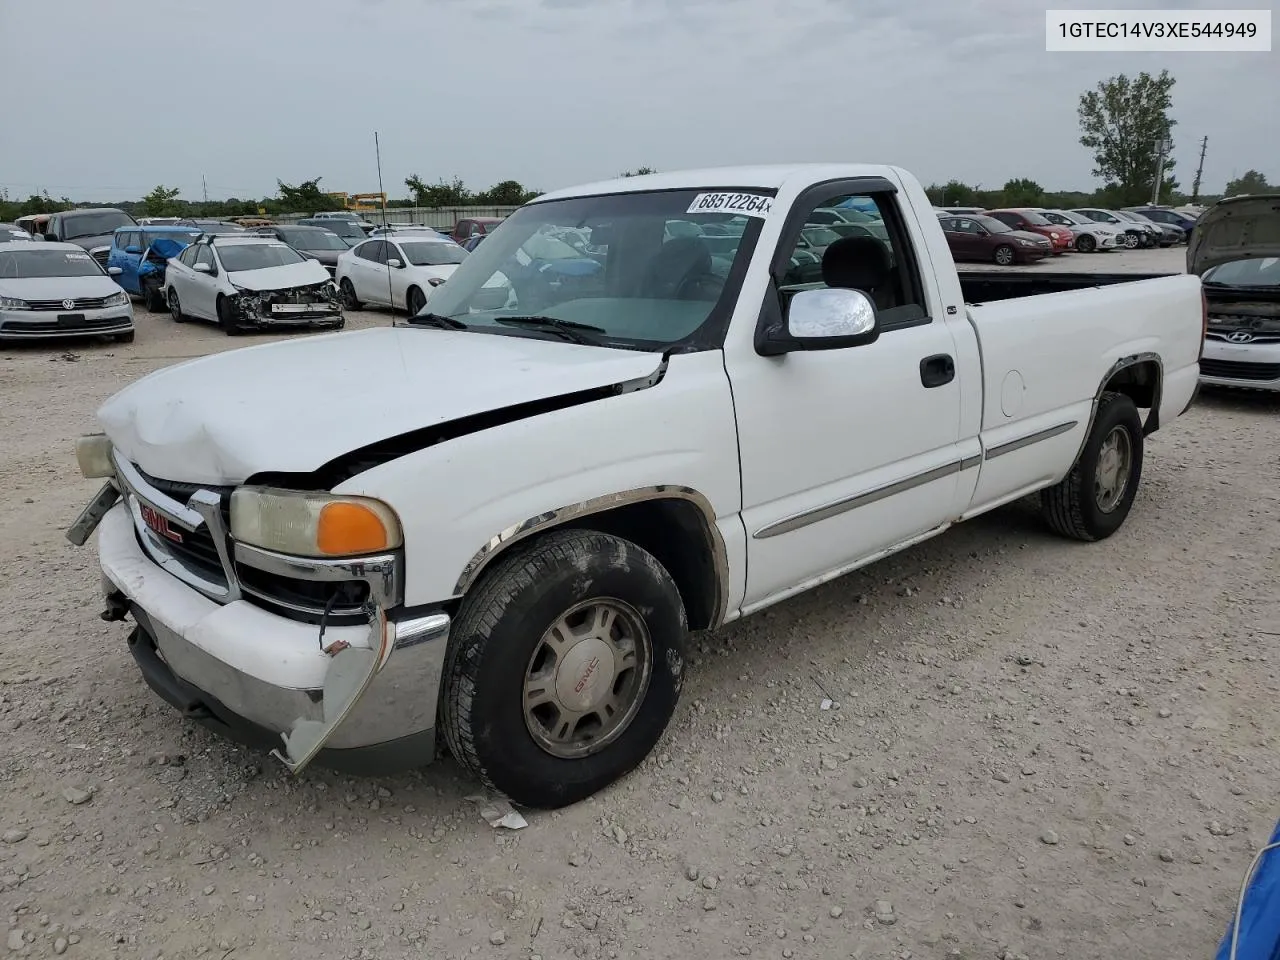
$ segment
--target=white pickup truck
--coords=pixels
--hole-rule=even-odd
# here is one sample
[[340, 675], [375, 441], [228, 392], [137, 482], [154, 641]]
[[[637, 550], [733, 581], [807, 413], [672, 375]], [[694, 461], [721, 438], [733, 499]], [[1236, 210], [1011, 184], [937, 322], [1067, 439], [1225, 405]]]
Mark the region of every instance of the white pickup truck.
[[[80, 438], [76, 452], [84, 476], [107, 481], [67, 535], [81, 545], [96, 527], [108, 620], [135, 619], [129, 645], [148, 684], [185, 715], [249, 742], [267, 743], [295, 773], [312, 760], [340, 769], [375, 772], [428, 764], [444, 745], [469, 772], [521, 804], [553, 808], [584, 798], [633, 769], [662, 737], [681, 692], [687, 633], [715, 628], [942, 532], [953, 524], [1038, 491], [1047, 525], [1072, 539], [1101, 540], [1121, 527], [1139, 490], [1145, 437], [1191, 405], [1206, 326], [1200, 280], [1182, 275], [1129, 281], [1080, 275], [959, 274], [921, 184], [895, 166], [801, 165], [657, 174], [545, 194], [512, 214], [406, 324], [233, 350], [161, 369], [119, 392], [98, 411], [103, 433]], [[801, 236], [812, 212], [845, 204], [878, 209], [883, 225], [818, 246]]]

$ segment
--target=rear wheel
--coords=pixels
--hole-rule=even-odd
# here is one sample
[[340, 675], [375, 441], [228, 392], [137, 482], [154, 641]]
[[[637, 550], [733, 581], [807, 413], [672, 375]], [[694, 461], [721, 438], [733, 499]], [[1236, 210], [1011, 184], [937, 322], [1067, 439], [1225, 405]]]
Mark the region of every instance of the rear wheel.
[[518, 804], [554, 809], [582, 800], [628, 773], [647, 756], [665, 731], [681, 692], [687, 622], [682, 599], [668, 571], [649, 553], [630, 541], [586, 529], [553, 532], [499, 561], [463, 602], [449, 642], [442, 686], [442, 728], [451, 753], [471, 773]]
[[1082, 253], [1093, 253], [1096, 249], [1096, 240], [1091, 234], [1080, 234], [1076, 239], [1076, 250]]
[[1083, 541], [1097, 541], [1110, 536], [1123, 524], [1131, 508], [1140, 482], [1143, 459], [1142, 421], [1134, 401], [1126, 395], [1109, 392], [1103, 394], [1093, 426], [1078, 459], [1064, 481], [1041, 492], [1041, 511], [1048, 525], [1060, 535]]
[[135, 331], [130, 330], [126, 332], [114, 335], [113, 338], [115, 342], [124, 343], [133, 343], [135, 339]]
[[167, 297], [168, 306], [170, 314], [175, 323], [184, 323], [186, 318], [182, 311], [179, 297], [175, 289], [170, 287]]
[[1015, 252], [1012, 246], [1006, 244], [1002, 244], [995, 249], [993, 256], [994, 262], [999, 265], [1006, 266], [1012, 265], [1015, 260]]
[[141, 286], [141, 297], [144, 307], [150, 312], [155, 313], [160, 312], [164, 309], [165, 305], [158, 286], [154, 283], [144, 282]]

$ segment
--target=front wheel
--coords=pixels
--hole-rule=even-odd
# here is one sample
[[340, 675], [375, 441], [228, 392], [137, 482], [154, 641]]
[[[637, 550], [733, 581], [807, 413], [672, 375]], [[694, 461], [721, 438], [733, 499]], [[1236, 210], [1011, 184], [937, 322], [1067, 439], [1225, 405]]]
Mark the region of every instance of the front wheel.
[[148, 312], [155, 313], [161, 312], [165, 306], [163, 299], [160, 294], [159, 288], [153, 283], [143, 283], [141, 286], [141, 297], [144, 306]]
[[1097, 541], [1110, 536], [1123, 524], [1132, 506], [1141, 478], [1143, 458], [1143, 426], [1137, 407], [1132, 399], [1120, 393], [1108, 392], [1103, 394], [1094, 423], [1082, 451], [1067, 477], [1056, 485], [1041, 492], [1041, 512], [1048, 525], [1060, 535], [1083, 541]]
[[1124, 246], [1128, 249], [1136, 249], [1139, 245], [1140, 241], [1137, 235], [1132, 233], [1124, 233]]
[[416, 316], [422, 310], [426, 303], [426, 298], [422, 291], [416, 287], [412, 287], [408, 290], [407, 297], [407, 310], [410, 317]]
[[352, 283], [349, 278], [342, 278], [340, 285], [340, 291], [344, 305], [347, 309], [356, 310], [362, 309], [363, 304], [358, 299]]
[[185, 323], [186, 317], [182, 310], [179, 296], [174, 288], [170, 287], [167, 296], [167, 301], [170, 314], [175, 323]]
[[219, 327], [229, 336], [236, 336], [241, 335], [245, 332], [235, 315], [235, 308], [225, 296], [219, 296], [216, 302], [216, 311]]
[[1096, 251], [1096, 241], [1094, 237], [1088, 234], [1082, 234], [1076, 238], [1076, 251], [1087, 254]]
[[586, 529], [553, 532], [500, 560], [463, 602], [450, 639], [442, 684], [442, 728], [451, 753], [468, 771], [518, 804], [555, 809], [582, 800], [628, 773], [647, 756], [661, 737], [675, 709], [682, 686], [687, 622], [682, 598], [670, 574], [652, 555], [630, 541]]
[[1006, 244], [998, 246], [995, 250], [993, 258], [995, 263], [999, 265], [1006, 266], [1012, 265], [1015, 260], [1015, 252], [1012, 246]]

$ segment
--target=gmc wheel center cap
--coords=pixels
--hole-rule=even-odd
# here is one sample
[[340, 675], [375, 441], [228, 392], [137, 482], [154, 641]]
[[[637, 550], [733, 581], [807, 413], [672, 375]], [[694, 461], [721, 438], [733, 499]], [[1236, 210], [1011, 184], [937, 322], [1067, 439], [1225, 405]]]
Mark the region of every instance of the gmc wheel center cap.
[[598, 706], [611, 692], [615, 676], [615, 655], [611, 644], [598, 637], [588, 637], [579, 641], [566, 653], [557, 669], [555, 682], [557, 698], [566, 709], [578, 712], [587, 712]]

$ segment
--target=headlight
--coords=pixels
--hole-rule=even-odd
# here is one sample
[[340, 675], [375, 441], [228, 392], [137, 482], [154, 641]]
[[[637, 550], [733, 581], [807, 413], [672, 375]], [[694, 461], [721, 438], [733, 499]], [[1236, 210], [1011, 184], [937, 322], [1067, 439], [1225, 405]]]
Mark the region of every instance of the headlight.
[[104, 307], [112, 307], [126, 305], [130, 303], [128, 294], [122, 293], [113, 294], [106, 298], [104, 302]]
[[403, 536], [398, 517], [386, 503], [370, 498], [256, 487], [241, 487], [233, 491], [230, 503], [230, 524], [232, 536], [238, 541], [283, 554], [312, 557], [345, 557], [376, 553], [402, 546]]
[[17, 310], [21, 310], [30, 309], [26, 301], [18, 298], [0, 297], [0, 309]]
[[83, 435], [76, 440], [75, 451], [78, 464], [83, 476], [87, 478], [106, 478], [114, 476], [116, 472], [113, 456], [113, 448], [110, 439], [104, 434]]
[[1023, 239], [1019, 239], [1018, 242], [1020, 245], [1029, 246], [1033, 246], [1036, 244], [1032, 241]]

